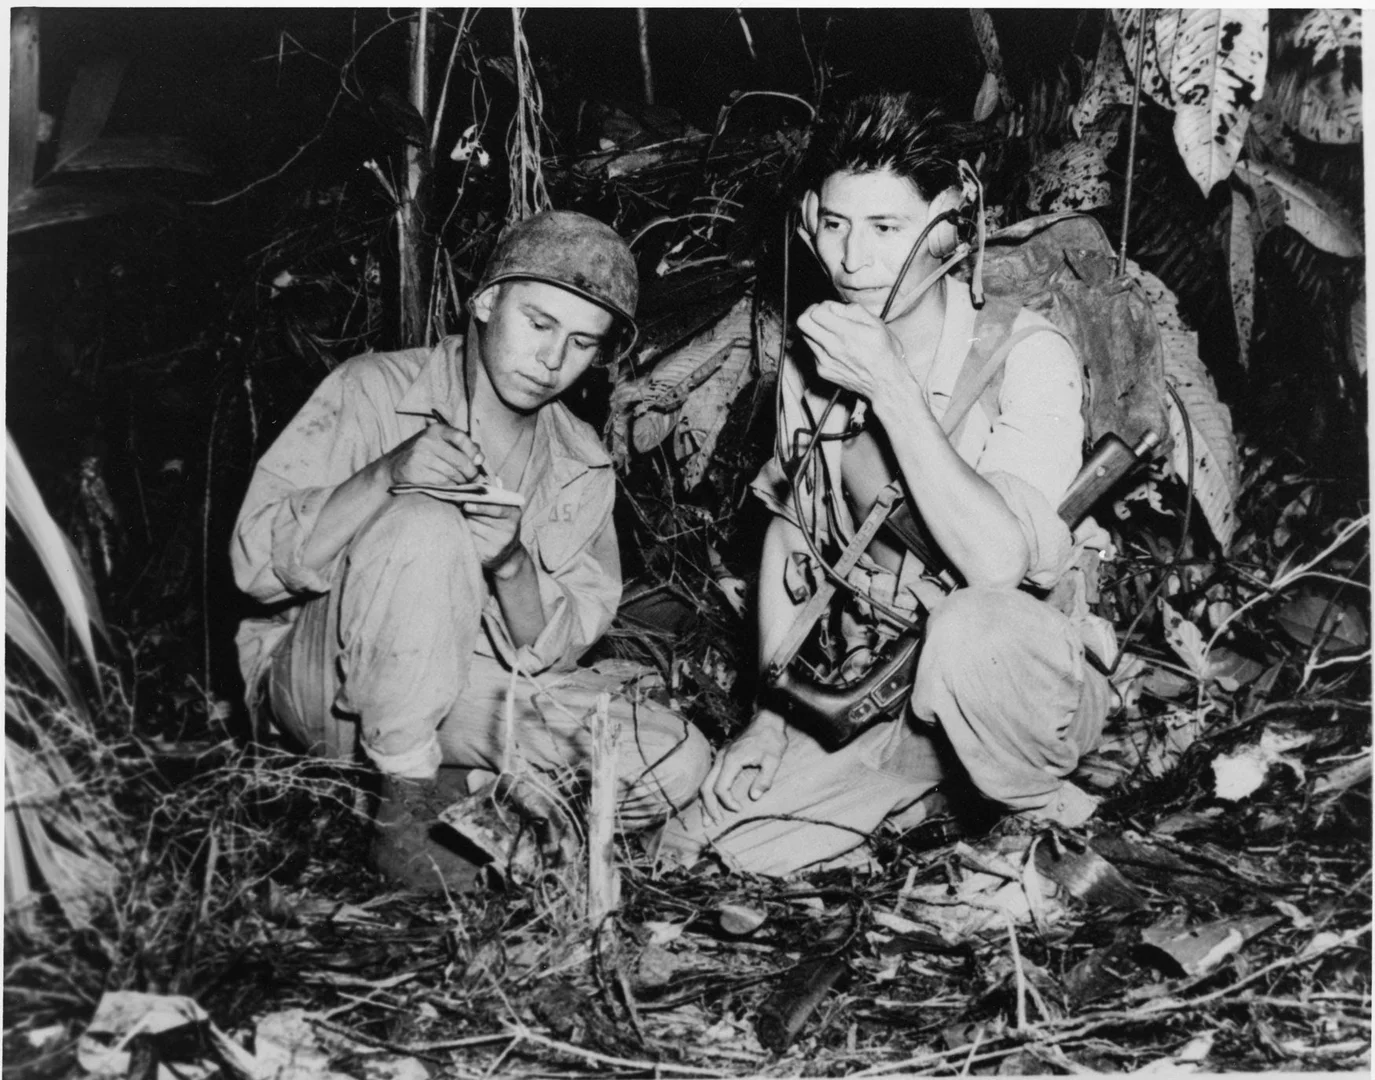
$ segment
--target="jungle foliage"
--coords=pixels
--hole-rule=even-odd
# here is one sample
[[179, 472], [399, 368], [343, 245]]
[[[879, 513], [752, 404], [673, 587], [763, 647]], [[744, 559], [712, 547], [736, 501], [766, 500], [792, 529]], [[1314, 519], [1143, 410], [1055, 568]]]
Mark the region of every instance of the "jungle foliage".
[[[665, 79], [698, 44], [666, 9], [645, 12], [637, 42], [630, 10], [585, 14], [607, 59], [603, 72], [539, 9], [241, 15], [212, 71], [109, 20], [93, 49], [62, 12], [14, 11], [11, 43], [8, 518], [6, 724], [6, 1050], [29, 1076], [68, 1072], [100, 995], [117, 989], [191, 995], [235, 1036], [292, 1004], [333, 1011], [311, 1030], [331, 1067], [360, 1076], [359, 1054], [399, 1049], [441, 1068], [737, 1074], [820, 1065], [821, 1070], [1105, 1071], [1206, 1061], [1209, 1068], [1353, 1067], [1369, 1060], [1370, 706], [1361, 13], [1344, 9], [1042, 12], [719, 11], [691, 95]], [[1077, 778], [1106, 799], [1091, 836], [1001, 837], [996, 851], [938, 835], [878, 837], [868, 869], [834, 871], [804, 890], [714, 873], [664, 880], [634, 845], [623, 850], [626, 904], [598, 937], [553, 872], [508, 896], [419, 908], [373, 897], [356, 872], [363, 816], [338, 774], [287, 756], [246, 730], [231, 635], [248, 604], [234, 591], [223, 552], [253, 464], [322, 375], [349, 356], [461, 332], [467, 295], [503, 223], [549, 205], [597, 214], [628, 236], [643, 273], [643, 339], [632, 357], [590, 373], [571, 404], [604, 432], [618, 464], [626, 598], [603, 652], [650, 660], [663, 674], [662, 692], [719, 743], [747, 719], [755, 664], [750, 601], [764, 516], [746, 489], [773, 445], [772, 382], [791, 337], [779, 316], [785, 273], [793, 314], [821, 288], [790, 242], [785, 185], [817, 112], [868, 81], [885, 32], [906, 51], [886, 85], [937, 91], [967, 126], [966, 158], [980, 164], [993, 228], [1068, 209], [1098, 219], [1153, 304], [1171, 388], [1169, 452], [1098, 509], [1117, 545], [1096, 603], [1126, 646], [1113, 679], [1123, 705]], [[770, 981], [818, 950], [846, 957], [841, 989], [800, 1044], [770, 1058], [751, 1033]], [[135, 1063], [173, 1052], [141, 1041]], [[990, 902], [1016, 922], [978, 921]]]

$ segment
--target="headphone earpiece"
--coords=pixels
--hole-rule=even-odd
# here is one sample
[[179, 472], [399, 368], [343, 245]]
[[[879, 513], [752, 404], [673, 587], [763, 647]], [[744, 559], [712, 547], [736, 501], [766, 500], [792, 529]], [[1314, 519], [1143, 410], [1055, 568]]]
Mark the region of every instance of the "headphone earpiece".
[[813, 242], [815, 236], [819, 229], [819, 194], [814, 191], [807, 191], [803, 196], [800, 206], [800, 216], [798, 224], [798, 232], [809, 244]]
[[983, 213], [982, 187], [975, 171], [966, 161], [960, 160], [958, 166], [960, 184], [941, 193], [933, 201], [928, 220], [934, 220], [953, 211], [952, 216], [932, 229], [928, 237], [928, 250], [933, 257], [942, 261], [952, 255], [960, 242], [962, 229], [977, 228]]
[[[954, 252], [959, 242], [958, 220], [952, 216], [941, 221], [932, 228], [927, 238], [927, 246], [929, 254], [938, 261], [943, 261]], [[947, 214], [958, 211], [958, 197], [952, 192], [944, 192], [937, 196], [931, 206], [928, 221], [934, 221]]]

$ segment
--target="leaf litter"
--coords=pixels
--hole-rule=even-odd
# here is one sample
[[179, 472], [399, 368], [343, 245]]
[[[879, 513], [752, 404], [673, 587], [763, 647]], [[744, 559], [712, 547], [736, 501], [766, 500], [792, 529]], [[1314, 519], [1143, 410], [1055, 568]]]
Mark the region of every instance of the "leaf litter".
[[[940, 816], [906, 833], [881, 832], [845, 864], [785, 882], [734, 874], [712, 864], [673, 873], [656, 870], [648, 837], [618, 843], [623, 902], [606, 924], [587, 925], [582, 878], [527, 852], [519, 874], [479, 895], [418, 899], [388, 892], [363, 866], [367, 806], [352, 795], [356, 780], [279, 756], [223, 751], [214, 767], [177, 774], [174, 749], [132, 736], [135, 693], [111, 695], [100, 717], [103, 774], [77, 778], [90, 791], [117, 793], [125, 835], [135, 837], [107, 909], [75, 936], [52, 904], [38, 909], [30, 929], [7, 924], [5, 1050], [23, 1076], [66, 1075], [81, 1066], [81, 1046], [129, 1054], [123, 1075], [552, 1076], [769, 1076], [1370, 1069], [1371, 988], [1369, 603], [1357, 580], [1365, 537], [1338, 531], [1313, 479], [1277, 462], [1238, 481], [1237, 442], [1203, 366], [1176, 373], [1195, 437], [1194, 498], [1221, 543], [1180, 532], [1180, 482], [1156, 475], [1115, 508], [1119, 557], [1105, 574], [1103, 611], [1123, 630], [1146, 611], [1113, 677], [1122, 706], [1074, 779], [1104, 800], [1085, 827], [1034, 831]], [[726, 107], [706, 155], [643, 147], [569, 170], [595, 185], [614, 179], [626, 206], [659, 208], [666, 185], [700, 169], [704, 192], [691, 225], [656, 226], [658, 310], [645, 313], [650, 350], [612, 380], [622, 390], [606, 423], [622, 469], [629, 601], [603, 651], [652, 661], [664, 672], [663, 694], [719, 742], [744, 723], [749, 689], [732, 643], [744, 637], [745, 596], [757, 570], [741, 540], [759, 527], [743, 491], [771, 442], [769, 401], [780, 342], [764, 345], [729, 209], [749, 202], [749, 181], [775, 172], [793, 133], [726, 132]], [[1166, 325], [1170, 362], [1197, 357], [1198, 344], [1163, 283], [1141, 270]], [[1149, 29], [1146, 91], [1169, 100], [1169, 12]], [[1257, 199], [1299, 189], [1269, 167]], [[72, 728], [82, 722], [55, 700], [47, 714]]]

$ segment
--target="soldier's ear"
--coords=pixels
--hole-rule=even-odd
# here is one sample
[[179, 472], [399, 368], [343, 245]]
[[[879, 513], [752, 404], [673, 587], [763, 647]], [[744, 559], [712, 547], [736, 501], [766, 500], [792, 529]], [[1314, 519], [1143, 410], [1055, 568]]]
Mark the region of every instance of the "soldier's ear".
[[496, 301], [499, 284], [493, 284], [472, 297], [469, 302], [469, 308], [472, 315], [479, 320], [485, 322], [489, 320]]
[[819, 196], [817, 192], [808, 190], [803, 196], [800, 206], [800, 213], [797, 229], [797, 234], [815, 254], [815, 238], [819, 228]]

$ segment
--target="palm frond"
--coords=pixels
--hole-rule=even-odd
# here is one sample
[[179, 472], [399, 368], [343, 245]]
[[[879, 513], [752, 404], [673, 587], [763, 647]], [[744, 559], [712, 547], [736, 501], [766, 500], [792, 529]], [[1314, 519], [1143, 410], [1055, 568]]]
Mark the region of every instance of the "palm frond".
[[70, 542], [52, 518], [12, 437], [7, 431], [6, 486], [7, 510], [30, 541], [59, 597], [93, 670], [98, 668], [91, 628], [108, 638], [90, 578], [75, 553]]

